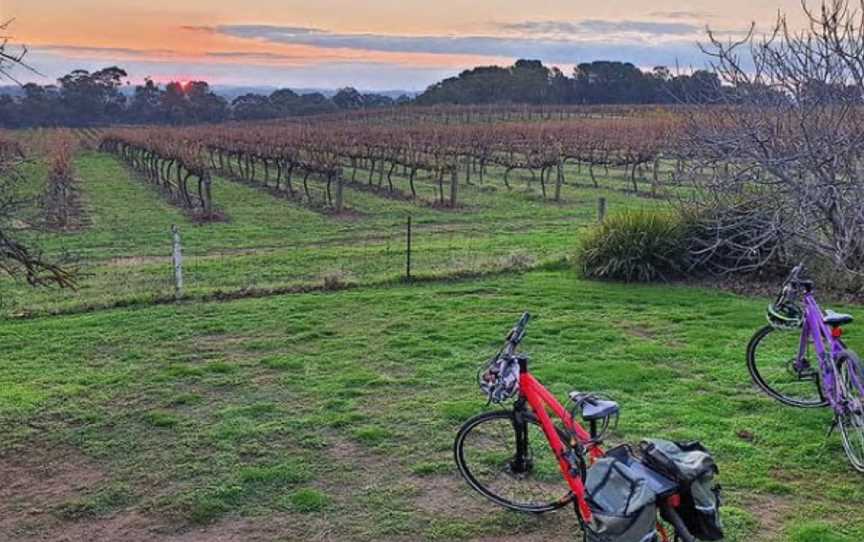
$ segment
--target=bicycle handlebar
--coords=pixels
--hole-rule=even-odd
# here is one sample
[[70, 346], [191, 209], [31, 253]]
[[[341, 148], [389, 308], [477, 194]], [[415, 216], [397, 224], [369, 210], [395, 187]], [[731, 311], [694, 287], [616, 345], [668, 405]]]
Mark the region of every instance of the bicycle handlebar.
[[529, 313], [525, 312], [508, 334], [506, 338], [507, 343], [502, 352], [507, 355], [512, 355], [524, 337], [526, 331], [526, 327], [531, 317]]
[[517, 346], [522, 340], [526, 332], [526, 327], [531, 317], [529, 313], [525, 312], [508, 335], [508, 341]]
[[799, 278], [804, 268], [804, 262], [801, 262], [791, 270], [784, 282], [776, 302], [779, 303], [783, 302], [789, 298], [790, 294], [793, 294], [791, 298], [794, 301], [798, 295], [799, 289], [803, 287], [807, 291], [811, 291], [813, 287], [813, 282], [809, 280], [803, 280]]
[[799, 276], [803, 270], [804, 266], [804, 262], [801, 262], [791, 270], [789, 275], [784, 283], [785, 284], [791, 284], [798, 281]]

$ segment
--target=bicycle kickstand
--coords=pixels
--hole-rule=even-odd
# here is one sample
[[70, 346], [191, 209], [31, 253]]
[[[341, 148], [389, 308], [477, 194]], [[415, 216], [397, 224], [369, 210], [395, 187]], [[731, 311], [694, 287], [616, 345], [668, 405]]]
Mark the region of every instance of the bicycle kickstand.
[[833, 434], [838, 425], [839, 421], [837, 416], [835, 415], [830, 426], [826, 435], [826, 439], [830, 438]]

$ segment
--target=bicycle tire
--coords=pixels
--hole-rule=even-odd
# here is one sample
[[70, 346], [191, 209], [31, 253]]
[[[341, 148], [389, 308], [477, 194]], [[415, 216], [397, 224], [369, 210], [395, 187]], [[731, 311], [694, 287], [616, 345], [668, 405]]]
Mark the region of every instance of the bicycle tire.
[[846, 350], [837, 358], [838, 380], [842, 381], [842, 389], [845, 393], [843, 398], [844, 406], [851, 410], [838, 416], [838, 424], [840, 429], [844, 450], [852, 466], [858, 471], [864, 473], [864, 388], [864, 372], [862, 368], [860, 359], [854, 351]]
[[[799, 408], [818, 408], [828, 406], [828, 402], [823, 395], [818, 377], [813, 380], [814, 398], [793, 397], [782, 392], [769, 384], [759, 368], [757, 350], [766, 338], [774, 333], [783, 333], [783, 330], [779, 330], [769, 325], [758, 330], [751, 339], [747, 347], [747, 367], [753, 381], [760, 389], [773, 398], [783, 404]], [[767, 369], [763, 365], [763, 371]]]
[[[502, 422], [508, 422], [513, 434], [514, 448], [516, 435], [514, 412], [502, 410], [484, 413], [471, 418], [458, 431], [454, 444], [454, 457], [461, 475], [474, 490], [493, 502], [503, 507], [520, 512], [538, 514], [549, 512], [562, 508], [573, 501], [574, 495], [567, 487], [559, 470], [557, 462], [539, 423], [535, 416], [527, 412], [523, 414], [529, 427], [536, 428], [542, 441], [541, 449], [546, 451], [551, 457], [557, 476], [557, 484], [549, 484], [550, 495], [553, 486], [567, 491], [562, 496], [543, 499], [539, 502], [518, 502], [502, 495], [488, 484], [478, 479], [477, 469], [466, 460], [466, 443], [476, 429], [484, 424], [491, 425], [494, 421], [501, 425], [506, 433], [506, 427]], [[517, 480], [516, 475], [506, 472], [508, 467], [501, 463], [507, 457], [500, 457], [491, 470], [498, 470], [513, 480]], [[569, 439], [563, 431], [555, 427], [565, 446]], [[547, 470], [551, 467], [546, 463]]]

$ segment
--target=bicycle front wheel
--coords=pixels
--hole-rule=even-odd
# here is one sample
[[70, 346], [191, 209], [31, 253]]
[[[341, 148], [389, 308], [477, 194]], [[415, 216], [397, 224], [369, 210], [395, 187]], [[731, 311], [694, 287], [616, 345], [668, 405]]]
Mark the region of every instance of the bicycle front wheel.
[[[458, 432], [454, 445], [454, 456], [460, 472], [471, 487], [498, 505], [521, 512], [540, 513], [556, 510], [572, 502], [574, 497], [564, 481], [556, 458], [535, 416], [529, 413], [522, 413], [524, 421], [521, 427], [517, 422], [515, 413], [511, 411], [495, 411], [478, 415], [466, 422]], [[520, 434], [524, 436], [524, 454], [517, 451]], [[566, 444], [567, 438], [559, 429], [559, 435]]]
[[837, 363], [842, 393], [842, 411], [838, 416], [838, 422], [845, 451], [848, 458], [853, 467], [860, 472], [864, 472], [864, 370], [858, 357], [854, 352], [848, 350], [838, 357]]
[[808, 408], [822, 407], [828, 404], [822, 393], [820, 385], [818, 361], [812, 351], [812, 346], [808, 345], [803, 362], [798, 360], [801, 337], [801, 330], [785, 330], [766, 325], [754, 335], [747, 347], [747, 365], [754, 383], [766, 393], [781, 403], [795, 407]]

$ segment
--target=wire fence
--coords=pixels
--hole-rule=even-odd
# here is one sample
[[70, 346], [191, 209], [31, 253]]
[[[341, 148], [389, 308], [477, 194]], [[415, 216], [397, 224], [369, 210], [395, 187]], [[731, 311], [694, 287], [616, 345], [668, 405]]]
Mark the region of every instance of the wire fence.
[[[572, 253], [578, 229], [586, 225], [581, 221], [557, 219], [544, 222], [531, 221], [484, 225], [475, 222], [427, 223], [405, 215], [386, 226], [377, 225], [374, 230], [348, 230], [344, 234], [302, 242], [268, 243], [259, 239], [228, 239], [225, 245], [217, 245], [203, 237], [199, 226], [187, 224], [136, 240], [88, 249], [94, 256], [85, 252], [70, 254], [72, 264], [78, 267], [78, 288], [74, 290], [35, 290], [10, 282], [0, 283], [1, 310], [6, 316], [21, 317], [80, 312], [111, 307], [169, 301], [176, 299], [214, 299], [313, 290], [336, 290], [348, 287], [464, 277], [529, 269], [545, 261], [559, 260]], [[113, 232], [117, 239], [135, 238], [122, 232]]]

